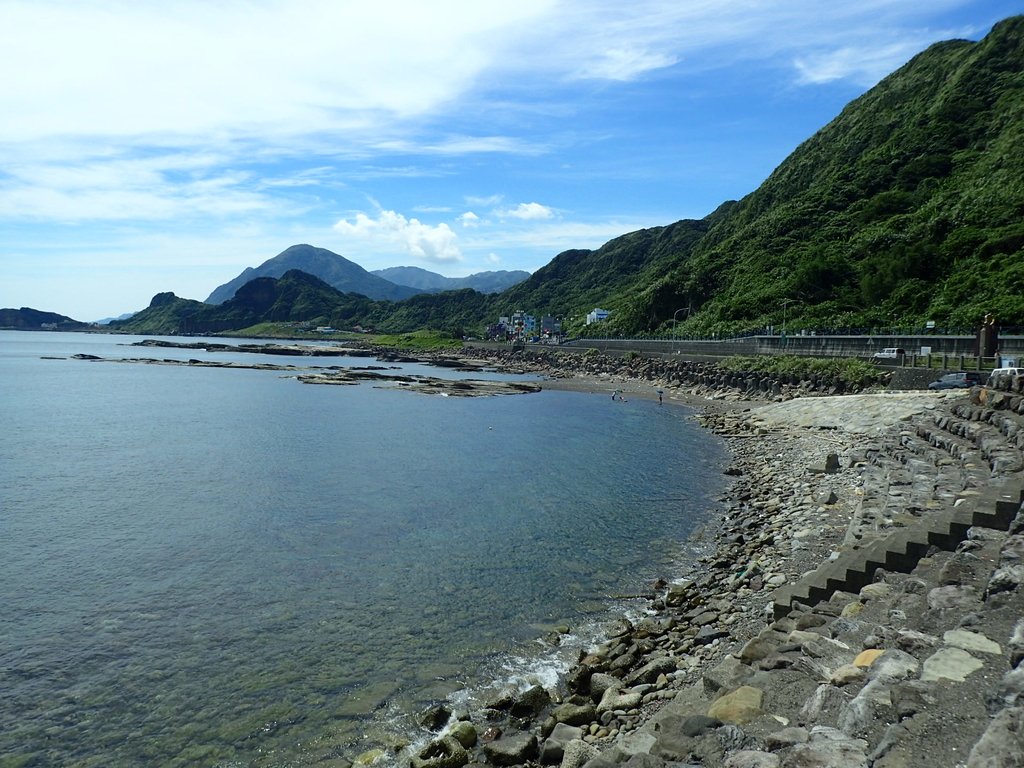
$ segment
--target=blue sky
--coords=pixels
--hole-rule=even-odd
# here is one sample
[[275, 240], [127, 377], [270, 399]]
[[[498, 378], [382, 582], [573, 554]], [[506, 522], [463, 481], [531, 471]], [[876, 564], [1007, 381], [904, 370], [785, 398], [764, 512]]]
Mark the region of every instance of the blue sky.
[[161, 290], [201, 301], [218, 285], [299, 242], [328, 248], [370, 270], [409, 264], [454, 277], [494, 269], [537, 269], [567, 248], [594, 248], [627, 231], [705, 216], [722, 202], [749, 194], [796, 146], [837, 115], [844, 105], [933, 42], [954, 38], [980, 39], [1001, 18], [1024, 12], [1021, 3], [998, 0], [632, 0], [430, 0], [226, 0], [222, 2], [123, 0], [0, 0], [0, 307], [32, 307], [89, 321], [143, 308]]

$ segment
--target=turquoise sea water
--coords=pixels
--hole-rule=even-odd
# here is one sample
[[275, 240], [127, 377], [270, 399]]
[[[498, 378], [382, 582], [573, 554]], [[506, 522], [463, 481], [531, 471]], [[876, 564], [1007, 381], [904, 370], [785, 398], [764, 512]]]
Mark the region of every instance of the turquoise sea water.
[[[685, 552], [683, 540], [714, 504], [725, 455], [691, 422], [685, 410], [638, 399], [616, 404], [609, 395], [560, 392], [486, 398], [432, 397], [369, 384], [341, 387], [304, 385], [278, 372], [53, 360], [80, 352], [108, 357], [232, 359], [214, 352], [126, 347], [135, 338], [99, 335], [0, 332], [0, 601], [0, 754], [33, 765], [313, 765], [384, 743], [395, 735], [418, 738], [413, 715], [427, 703], [451, 697], [464, 702], [493, 680], [547, 674], [562, 667], [617, 605], [612, 596], [640, 592], [656, 576], [670, 576]], [[536, 640], [562, 622], [575, 630], [561, 649], [549, 649]], [[315, 365], [317, 360], [240, 355], [237, 360]], [[364, 366], [366, 358], [323, 358], [323, 364]], [[459, 376], [450, 370], [409, 366], [419, 374]]]

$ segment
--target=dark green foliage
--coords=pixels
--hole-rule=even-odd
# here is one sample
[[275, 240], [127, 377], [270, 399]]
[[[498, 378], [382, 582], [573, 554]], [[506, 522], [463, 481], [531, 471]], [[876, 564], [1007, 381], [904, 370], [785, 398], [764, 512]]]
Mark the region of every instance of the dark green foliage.
[[937, 322], [941, 325], [974, 326], [988, 312], [996, 312], [1002, 323], [1024, 324], [1024, 303], [1018, 287], [1024, 228], [1024, 96], [1024, 16], [1002, 22], [981, 42], [954, 41], [933, 46], [850, 105], [833, 121], [796, 150], [756, 191], [744, 199], [697, 245], [689, 262], [675, 267], [667, 278], [681, 293], [693, 283], [716, 288], [687, 325], [695, 331], [740, 331], [782, 322], [782, 301], [789, 299], [789, 323], [823, 326]]
[[868, 386], [878, 381], [880, 374], [878, 368], [869, 363], [851, 358], [816, 358], [783, 355], [751, 357], [736, 356], [728, 358], [718, 363], [723, 369], [736, 372], [753, 372], [768, 373], [791, 376], [801, 379], [813, 376], [860, 387]]

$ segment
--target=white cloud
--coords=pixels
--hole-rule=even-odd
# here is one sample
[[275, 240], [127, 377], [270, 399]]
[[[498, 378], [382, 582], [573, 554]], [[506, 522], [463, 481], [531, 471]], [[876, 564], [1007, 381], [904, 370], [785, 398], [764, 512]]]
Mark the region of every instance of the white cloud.
[[481, 218], [471, 211], [467, 211], [459, 216], [458, 219], [464, 227], [474, 227], [478, 225]]
[[492, 252], [488, 254], [486, 258], [488, 262], [495, 265], [499, 264], [503, 261], [500, 256]]
[[499, 210], [494, 213], [503, 218], [511, 218], [525, 220], [544, 220], [554, 218], [554, 210], [547, 206], [534, 202], [528, 203], [521, 203], [513, 208]]
[[0, 180], [0, 219], [47, 219], [67, 222], [82, 221], [152, 220], [194, 216], [228, 216], [277, 208], [280, 213], [287, 206], [282, 202], [274, 202], [255, 189], [256, 184], [248, 174], [224, 169], [219, 156], [206, 154], [166, 153], [144, 158], [105, 155], [84, 158], [81, 163], [45, 162], [8, 164]]
[[579, 72], [576, 77], [626, 81], [631, 80], [643, 73], [671, 66], [678, 62], [678, 57], [669, 54], [649, 51], [642, 49], [620, 48], [611, 48], [602, 52], [600, 57], [590, 63], [589, 67]]
[[463, 258], [457, 242], [458, 236], [445, 222], [431, 227], [414, 218], [409, 219], [394, 211], [384, 210], [379, 212], [377, 218], [372, 218], [361, 212], [356, 214], [354, 220], [342, 219], [334, 225], [334, 230], [345, 236], [361, 240], [402, 246], [406, 252], [418, 259], [438, 263], [459, 261]]
[[822, 84], [840, 80], [850, 80], [866, 86], [872, 85], [909, 59], [913, 54], [921, 49], [924, 45], [905, 42], [900, 42], [876, 47], [844, 47], [829, 51], [809, 54], [795, 59], [793, 64], [798, 74], [798, 83], [803, 84]]

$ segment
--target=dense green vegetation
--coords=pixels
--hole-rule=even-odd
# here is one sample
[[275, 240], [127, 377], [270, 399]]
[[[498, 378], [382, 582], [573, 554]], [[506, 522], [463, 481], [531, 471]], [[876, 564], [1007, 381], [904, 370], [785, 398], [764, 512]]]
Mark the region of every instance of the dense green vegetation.
[[661, 291], [670, 293], [677, 305], [701, 308], [685, 325], [690, 331], [728, 331], [782, 323], [782, 301], [790, 300], [789, 318], [796, 326], [819, 327], [911, 325], [934, 319], [940, 326], [974, 327], [988, 311], [1007, 323], [1024, 324], [1024, 152], [1024, 16], [1002, 22], [982, 42], [955, 41], [934, 45], [851, 104], [833, 121], [797, 149], [757, 190], [735, 205], [696, 246], [689, 261], [679, 263], [660, 280]]
[[595, 250], [566, 250], [525, 281], [495, 296], [467, 289], [391, 302], [340, 292], [299, 272], [254, 280], [218, 308], [171, 297], [117, 327], [144, 332], [213, 332], [269, 321], [300, 321], [343, 328], [361, 327], [391, 334], [426, 328], [459, 338], [517, 310], [560, 317], [570, 333], [583, 332], [585, 315], [596, 306], [613, 311], [609, 321], [595, 329], [598, 333], [705, 334], [743, 332], [786, 323], [789, 329], [921, 327], [929, 320], [941, 328], [973, 328], [990, 312], [1004, 325], [1024, 325], [1024, 70], [1024, 16], [1000, 22], [982, 42], [954, 41], [934, 45], [851, 104], [788, 157], [758, 189], [739, 201], [729, 201], [701, 221], [688, 220], [624, 235]]
[[462, 348], [462, 337], [454, 337], [443, 332], [435, 331], [417, 331], [411, 333], [386, 335], [382, 334], [374, 334], [362, 335], [358, 340], [372, 345], [412, 351], [431, 351]]
[[871, 363], [853, 358], [815, 358], [784, 355], [778, 355], [753, 357], [735, 356], [722, 360], [718, 365], [726, 370], [740, 372], [767, 373], [804, 379], [812, 376], [864, 387], [878, 381], [879, 369]]

